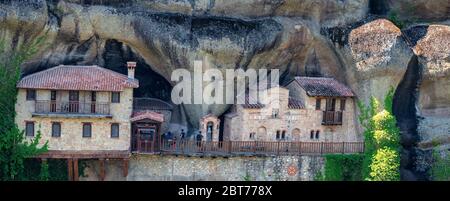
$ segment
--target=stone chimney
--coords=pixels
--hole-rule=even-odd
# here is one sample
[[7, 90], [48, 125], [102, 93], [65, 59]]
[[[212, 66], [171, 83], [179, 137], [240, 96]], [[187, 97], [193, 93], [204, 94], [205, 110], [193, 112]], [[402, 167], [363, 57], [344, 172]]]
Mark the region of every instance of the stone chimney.
[[135, 78], [135, 74], [136, 62], [130, 62], [132, 61], [128, 62], [127, 63], [128, 73], [128, 77], [129, 79], [133, 79]]

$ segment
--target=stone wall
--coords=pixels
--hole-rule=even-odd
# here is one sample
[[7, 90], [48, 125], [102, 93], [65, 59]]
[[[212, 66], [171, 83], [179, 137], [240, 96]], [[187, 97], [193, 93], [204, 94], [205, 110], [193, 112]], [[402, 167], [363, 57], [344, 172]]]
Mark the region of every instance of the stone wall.
[[[218, 157], [214, 158], [210, 157], [164, 156], [158, 155], [134, 155], [129, 162], [129, 172], [127, 177], [123, 177], [121, 168], [122, 162], [111, 160], [106, 162], [106, 175], [105, 180], [120, 180], [137, 181], [146, 180], [169, 181], [204, 181], [220, 180], [233, 181], [251, 180], [264, 181], [278, 180], [285, 181], [308, 181], [313, 180], [318, 171], [323, 171], [324, 162], [324, 158], [319, 156], [284, 156], [262, 157], [232, 157], [228, 158]], [[80, 180], [98, 180], [98, 174], [99, 170], [98, 161], [89, 161], [85, 170], [85, 177], [81, 177]]]
[[[322, 125], [323, 113], [326, 106], [326, 98], [321, 98], [321, 110], [315, 110], [316, 98], [307, 96], [305, 91], [296, 84], [296, 81], [287, 86], [290, 90], [279, 88], [279, 108], [274, 108], [279, 110], [279, 114], [277, 118], [271, 117], [273, 107], [273, 103], [265, 105], [263, 109], [250, 109], [244, 108], [240, 105], [235, 106], [238, 110], [225, 118], [224, 135], [224, 140], [243, 141], [250, 141], [254, 140], [267, 141], [277, 141], [276, 136], [276, 132], [285, 132], [285, 139], [289, 141], [295, 139], [304, 142], [316, 141], [323, 142], [348, 142], [363, 141], [362, 135], [358, 134], [355, 106], [355, 101], [351, 98], [345, 98], [345, 110], [342, 111], [343, 115], [342, 125]], [[288, 108], [288, 97], [293, 97], [297, 99], [301, 99], [305, 105], [305, 109], [292, 109]], [[340, 112], [340, 105], [342, 98], [336, 97], [336, 109]], [[319, 132], [319, 138], [310, 139], [310, 134], [313, 130], [314, 133]], [[250, 140], [249, 133], [256, 133], [256, 137]], [[296, 133], [300, 137], [295, 137], [292, 133]]]

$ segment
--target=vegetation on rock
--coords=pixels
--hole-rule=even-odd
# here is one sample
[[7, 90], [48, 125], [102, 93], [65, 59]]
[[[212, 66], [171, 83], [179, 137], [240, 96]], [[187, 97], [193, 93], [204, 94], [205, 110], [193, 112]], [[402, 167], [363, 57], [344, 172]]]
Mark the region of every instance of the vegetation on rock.
[[393, 181], [400, 180], [400, 153], [400, 132], [395, 118], [392, 114], [392, 104], [394, 92], [394, 89], [391, 87], [386, 96], [384, 102], [384, 108], [380, 112], [380, 106], [379, 101], [372, 97], [369, 106], [365, 106], [360, 101], [358, 104], [361, 113], [359, 119], [364, 129], [365, 145], [365, 150], [362, 171], [363, 179], [371, 181]]
[[430, 171], [432, 179], [436, 181], [450, 181], [450, 151], [448, 150], [444, 151], [441, 155], [438, 151], [434, 150], [433, 153], [433, 164]]

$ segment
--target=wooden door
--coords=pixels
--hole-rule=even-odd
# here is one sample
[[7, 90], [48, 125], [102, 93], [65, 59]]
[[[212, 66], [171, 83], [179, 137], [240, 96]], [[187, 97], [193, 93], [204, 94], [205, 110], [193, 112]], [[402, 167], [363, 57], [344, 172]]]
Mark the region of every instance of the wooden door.
[[57, 112], [57, 106], [56, 101], [57, 91], [53, 90], [51, 91], [50, 104], [50, 112]]
[[212, 122], [208, 122], [207, 125], [206, 133], [207, 135], [206, 134], [207, 138], [206, 141], [213, 141], [213, 137], [214, 133], [213, 134], [214, 127], [214, 123]]
[[92, 113], [96, 113], [96, 102], [97, 96], [95, 95], [97, 95], [95, 91], [92, 91], [91, 94], [91, 107], [90, 112]]
[[330, 98], [326, 100], [326, 111], [335, 111], [336, 99], [334, 98]]
[[159, 133], [159, 129], [158, 125], [152, 124], [154, 125], [142, 126], [138, 127], [136, 136], [137, 138], [137, 148], [139, 152], [145, 152], [149, 153], [151, 152], [155, 152], [159, 150], [160, 138]]
[[79, 111], [79, 91], [70, 91], [69, 94], [69, 112], [72, 113], [78, 113]]

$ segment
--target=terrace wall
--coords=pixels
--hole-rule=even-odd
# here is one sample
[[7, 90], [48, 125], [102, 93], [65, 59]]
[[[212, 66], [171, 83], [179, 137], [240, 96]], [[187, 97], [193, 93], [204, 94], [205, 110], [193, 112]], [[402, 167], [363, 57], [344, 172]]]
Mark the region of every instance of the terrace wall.
[[[314, 180], [315, 175], [319, 172], [323, 170], [324, 162], [324, 158], [320, 156], [284, 156], [250, 157], [231, 157], [227, 158], [221, 157], [196, 157], [180, 156], [158, 155], [135, 155], [130, 159], [129, 166], [129, 172], [127, 177], [122, 177], [121, 161], [116, 161], [112, 160], [106, 161], [106, 175], [105, 180], [125, 180], [134, 181], [139, 180], [174, 181], [182, 181], [187, 180], [191, 181], [214, 180], [241, 181], [245, 179], [263, 181], [279, 180], [286, 181], [307, 181]], [[98, 180], [99, 165], [98, 161], [89, 161], [85, 170], [85, 177], [81, 177], [80, 180]]]

